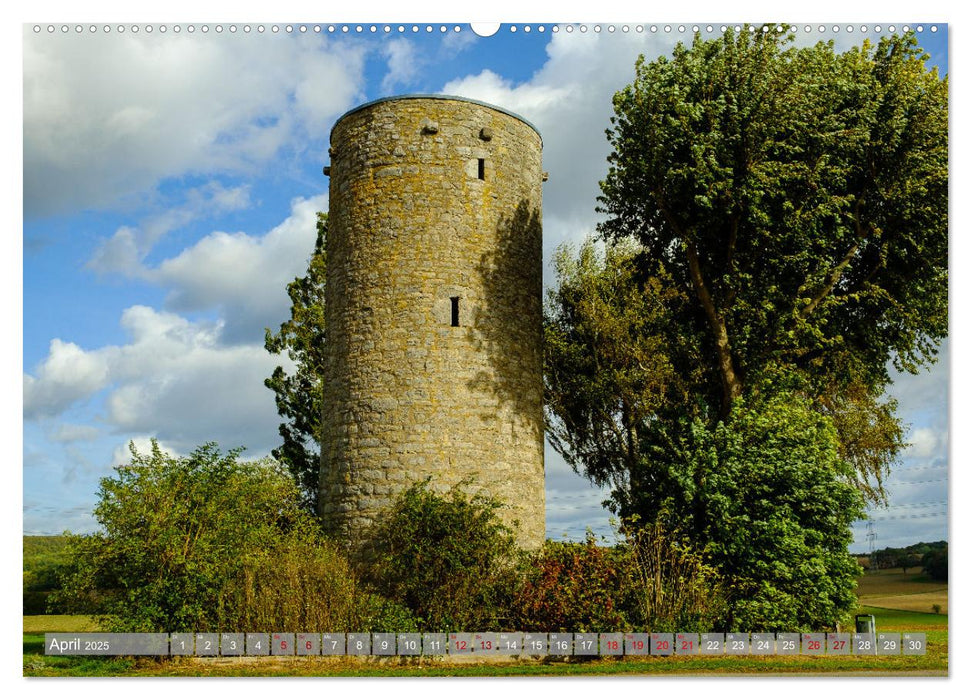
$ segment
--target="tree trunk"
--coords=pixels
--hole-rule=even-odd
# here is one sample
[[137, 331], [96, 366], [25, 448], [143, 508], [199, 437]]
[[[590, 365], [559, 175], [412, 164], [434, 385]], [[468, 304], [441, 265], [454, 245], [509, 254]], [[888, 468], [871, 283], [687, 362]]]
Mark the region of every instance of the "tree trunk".
[[726, 418], [730, 412], [735, 399], [741, 395], [741, 382], [735, 370], [727, 329], [724, 318], [717, 310], [702, 275], [696, 247], [693, 243], [687, 243], [687, 254], [692, 282], [696, 293], [705, 311], [711, 329], [714, 335], [723, 392], [721, 412], [722, 417]]

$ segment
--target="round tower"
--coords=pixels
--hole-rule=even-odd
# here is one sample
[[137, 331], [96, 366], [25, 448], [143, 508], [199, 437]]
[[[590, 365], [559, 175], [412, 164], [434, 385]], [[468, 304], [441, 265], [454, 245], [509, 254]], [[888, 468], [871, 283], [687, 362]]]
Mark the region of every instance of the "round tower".
[[341, 116], [331, 134], [330, 197], [327, 243], [326, 304], [327, 347], [319, 509], [327, 525], [352, 542], [409, 486], [430, 477], [429, 487], [442, 492], [464, 481], [467, 493], [483, 493], [503, 501], [502, 516], [524, 547], [540, 547], [545, 537], [542, 383], [542, 139], [533, 125], [506, 110], [469, 99], [436, 95], [408, 95], [369, 102]]

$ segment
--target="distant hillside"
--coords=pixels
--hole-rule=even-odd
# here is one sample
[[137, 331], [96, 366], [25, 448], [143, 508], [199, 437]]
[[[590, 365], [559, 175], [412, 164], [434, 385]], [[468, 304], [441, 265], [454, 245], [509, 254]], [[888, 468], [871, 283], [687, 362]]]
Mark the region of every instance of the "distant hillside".
[[61, 535], [56, 536], [23, 536], [23, 614], [43, 614], [47, 612], [47, 597], [57, 587], [58, 573], [70, 562], [66, 550], [68, 537]]
[[63, 555], [68, 539], [67, 535], [25, 535], [23, 538], [23, 549], [25, 564], [25, 569], [28, 558]]

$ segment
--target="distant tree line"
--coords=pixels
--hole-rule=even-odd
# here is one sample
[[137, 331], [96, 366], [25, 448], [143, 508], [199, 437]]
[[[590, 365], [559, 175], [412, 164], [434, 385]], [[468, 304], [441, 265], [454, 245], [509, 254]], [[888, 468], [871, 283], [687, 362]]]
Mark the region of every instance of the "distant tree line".
[[948, 545], [947, 541], [937, 541], [929, 543], [922, 542], [901, 548], [887, 547], [868, 554], [855, 554], [858, 560], [865, 558], [871, 568], [882, 569], [901, 568], [905, 573], [910, 569], [919, 569], [935, 580], [946, 581], [948, 576]]

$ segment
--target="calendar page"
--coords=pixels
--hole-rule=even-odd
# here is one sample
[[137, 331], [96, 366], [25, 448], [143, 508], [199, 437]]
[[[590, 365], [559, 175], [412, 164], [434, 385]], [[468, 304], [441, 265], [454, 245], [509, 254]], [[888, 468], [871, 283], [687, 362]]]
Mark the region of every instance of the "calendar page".
[[948, 675], [949, 267], [949, 49], [947, 21], [753, 22], [651, 21], [647, 7], [610, 22], [272, 21], [26, 21], [23, 25], [23, 675], [363, 676]]

